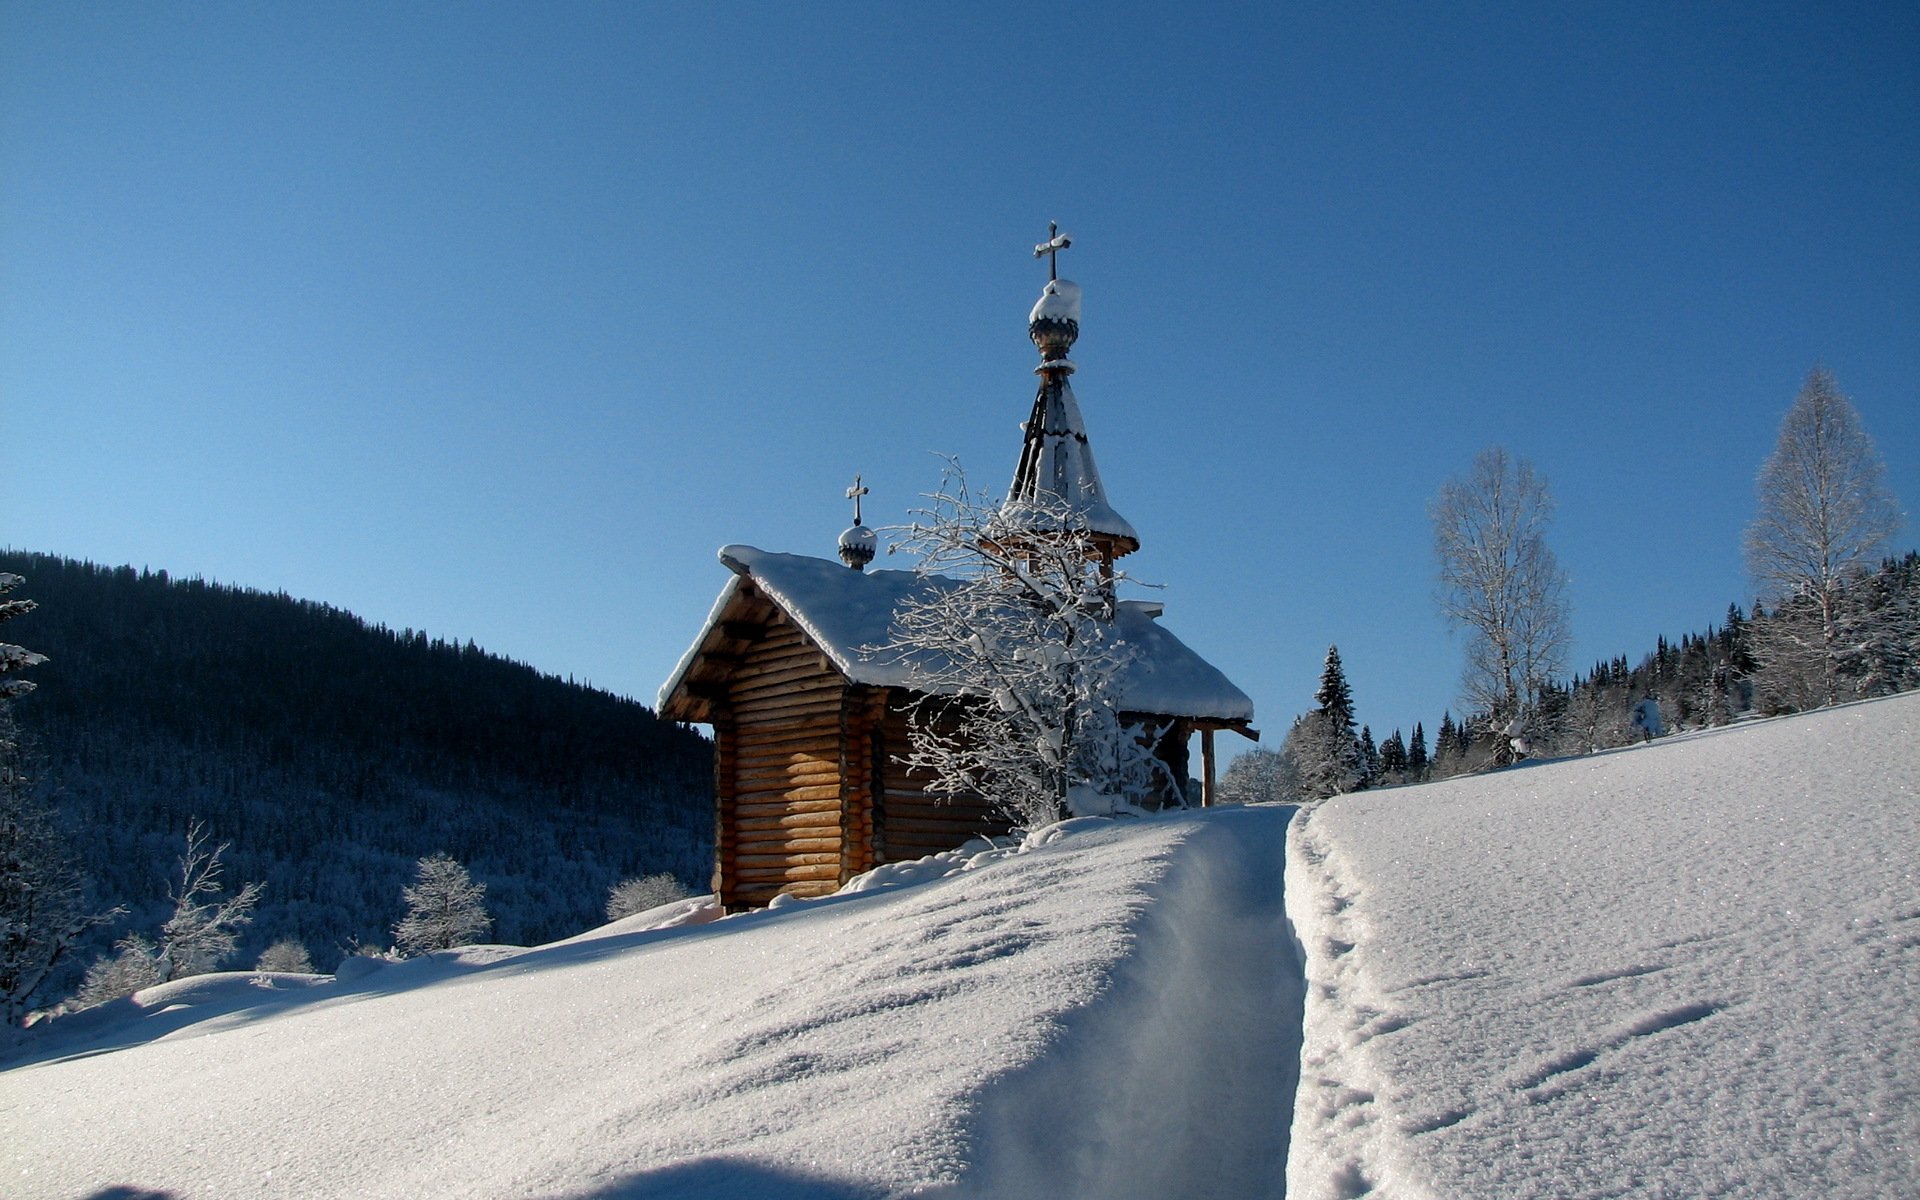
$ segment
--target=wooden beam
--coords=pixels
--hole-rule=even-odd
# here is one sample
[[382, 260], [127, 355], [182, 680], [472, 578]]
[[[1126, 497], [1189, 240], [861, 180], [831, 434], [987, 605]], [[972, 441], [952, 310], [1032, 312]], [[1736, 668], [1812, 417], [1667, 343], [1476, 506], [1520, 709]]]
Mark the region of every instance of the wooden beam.
[[1213, 807], [1215, 800], [1215, 763], [1214, 730], [1210, 728], [1201, 730], [1202, 757], [1203, 761], [1202, 807]]

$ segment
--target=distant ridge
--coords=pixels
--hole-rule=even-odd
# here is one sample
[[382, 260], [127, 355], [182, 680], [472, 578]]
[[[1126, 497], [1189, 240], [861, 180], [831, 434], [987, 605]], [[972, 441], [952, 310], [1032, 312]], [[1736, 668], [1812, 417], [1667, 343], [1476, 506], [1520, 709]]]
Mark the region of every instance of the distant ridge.
[[0, 552], [0, 568], [27, 578], [15, 595], [38, 601], [38, 610], [10, 624], [14, 639], [50, 658], [32, 673], [40, 687], [14, 704], [16, 719], [36, 744], [104, 903], [126, 903], [136, 911], [119, 929], [149, 929], [187, 822], [202, 819], [217, 840], [231, 840], [228, 881], [265, 880], [266, 897], [236, 961], [244, 965], [280, 936], [300, 937], [323, 970], [355, 939], [385, 945], [414, 859], [441, 850], [460, 858], [486, 885], [499, 941], [536, 945], [599, 923], [608, 886], [624, 877], [663, 870], [702, 885], [710, 862], [710, 752], [707, 740], [630, 699], [560, 680], [477, 648], [368, 623], [331, 605], [194, 579], [11, 550]]

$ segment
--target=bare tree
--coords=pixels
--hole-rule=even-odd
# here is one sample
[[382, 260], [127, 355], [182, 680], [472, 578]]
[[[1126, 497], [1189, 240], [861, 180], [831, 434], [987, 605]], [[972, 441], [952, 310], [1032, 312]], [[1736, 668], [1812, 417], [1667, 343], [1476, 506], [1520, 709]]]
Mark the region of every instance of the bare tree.
[[222, 896], [223, 855], [232, 843], [209, 847], [204, 826], [196, 821], [187, 830], [185, 848], [178, 863], [179, 879], [168, 891], [175, 910], [162, 929], [156, 956], [159, 983], [213, 971], [235, 948], [239, 930], [252, 921], [252, 912], [262, 893], [263, 883], [248, 883], [232, 896]]
[[1020, 828], [1033, 828], [1069, 813], [1105, 811], [1168, 789], [1164, 770], [1151, 752], [1151, 733], [1122, 719], [1116, 683], [1131, 652], [1115, 629], [1115, 575], [1101, 568], [1099, 552], [1076, 508], [1043, 492], [1012, 513], [970, 493], [958, 467], [950, 463], [946, 481], [912, 523], [895, 531], [899, 548], [919, 554], [916, 568], [929, 585], [896, 611], [890, 646], [874, 652], [904, 656], [919, 696], [911, 713], [908, 765], [929, 772], [937, 789], [953, 794], [978, 794]]
[[1747, 566], [1776, 610], [1756, 651], [1764, 674], [1797, 677], [1811, 688], [1817, 703], [1833, 704], [1840, 698], [1845, 659], [1864, 650], [1873, 640], [1868, 605], [1851, 602], [1855, 586], [1903, 520], [1897, 501], [1884, 484], [1884, 463], [1854, 408], [1825, 369], [1814, 368], [1782, 422], [1775, 448], [1757, 477], [1758, 513], [1746, 531], [1744, 547]]
[[1301, 798], [1301, 783], [1298, 771], [1288, 754], [1256, 746], [1233, 760], [1222, 777], [1220, 791], [1222, 802], [1233, 804], [1266, 803], [1293, 803]]
[[1542, 688], [1562, 669], [1570, 638], [1565, 574], [1544, 539], [1554, 506], [1545, 480], [1530, 464], [1495, 445], [1478, 454], [1465, 474], [1448, 480], [1430, 506], [1439, 568], [1439, 606], [1452, 627], [1471, 631], [1462, 686], [1470, 707], [1488, 714], [1493, 732], [1502, 739], [1502, 761], [1506, 746], [1523, 747], [1526, 726]]
[[483, 902], [486, 885], [473, 882], [464, 866], [447, 854], [440, 853], [417, 860], [417, 885], [403, 889], [403, 897], [410, 909], [394, 929], [395, 948], [403, 954], [417, 954], [471, 944], [491, 928], [492, 922]]

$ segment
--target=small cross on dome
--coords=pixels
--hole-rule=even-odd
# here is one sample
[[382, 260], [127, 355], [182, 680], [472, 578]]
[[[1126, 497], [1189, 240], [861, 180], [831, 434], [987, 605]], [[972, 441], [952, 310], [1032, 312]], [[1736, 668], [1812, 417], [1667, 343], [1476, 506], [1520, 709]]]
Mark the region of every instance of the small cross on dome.
[[1057, 222], [1049, 222], [1049, 240], [1034, 247], [1034, 257], [1038, 258], [1045, 257], [1049, 259], [1050, 280], [1057, 280], [1057, 254], [1072, 245], [1071, 236], [1060, 234]]

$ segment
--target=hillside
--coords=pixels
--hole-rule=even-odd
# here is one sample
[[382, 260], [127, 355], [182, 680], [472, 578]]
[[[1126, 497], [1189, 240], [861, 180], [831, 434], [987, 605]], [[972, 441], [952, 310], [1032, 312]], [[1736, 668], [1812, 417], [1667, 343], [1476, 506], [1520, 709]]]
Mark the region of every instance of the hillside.
[[671, 870], [692, 884], [704, 883], [710, 846], [710, 745], [636, 702], [549, 677], [476, 648], [378, 627], [324, 604], [126, 568], [111, 569], [40, 554], [5, 552], [0, 567], [27, 577], [19, 592], [40, 607], [9, 625], [11, 637], [50, 657], [32, 673], [40, 687], [14, 706], [76, 831], [103, 904], [126, 903], [135, 910], [118, 928], [151, 928], [187, 822], [202, 820], [216, 839], [232, 841], [227, 879], [266, 881], [265, 899], [240, 951], [244, 962], [281, 936], [299, 937], [324, 968], [355, 940], [385, 943], [414, 860], [442, 849], [465, 861], [486, 885], [498, 937], [518, 942], [546, 942], [598, 923], [608, 886], [627, 875]]
[[1920, 724], [1920, 696], [1903, 696], [1473, 779], [1341, 798], [1303, 814], [1264, 806], [1055, 827], [1028, 845], [884, 869], [859, 892], [691, 925], [683, 905], [540, 949], [481, 948], [343, 978], [201, 976], [38, 1029], [0, 1081], [0, 1173], [19, 1197], [308, 1195], [833, 1200], [879, 1197], [1502, 1197], [1895, 1195], [1914, 1177], [1920, 1066], [1909, 1031], [1917, 971], [1911, 848], [1920, 840], [1919, 763], [1879, 753]]

